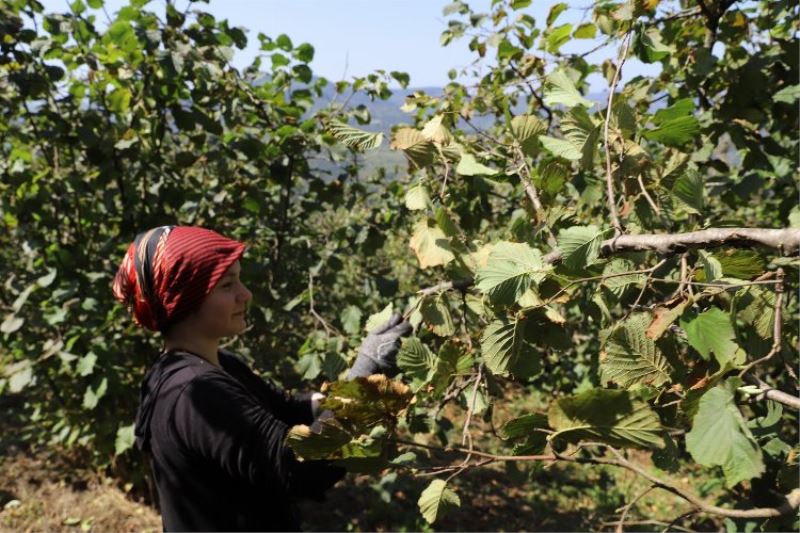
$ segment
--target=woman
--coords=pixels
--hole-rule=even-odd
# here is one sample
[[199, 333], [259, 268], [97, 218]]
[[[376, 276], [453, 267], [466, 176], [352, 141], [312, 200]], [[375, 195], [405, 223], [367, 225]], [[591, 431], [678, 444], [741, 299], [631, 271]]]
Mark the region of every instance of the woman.
[[[294, 500], [303, 496], [320, 500], [324, 492], [344, 475], [344, 470], [323, 461], [298, 461], [284, 443], [288, 429], [294, 424], [312, 424], [322, 395], [318, 393], [292, 396], [259, 378], [238, 356], [219, 348], [220, 339], [243, 332], [246, 326], [245, 311], [252, 294], [240, 281], [240, 260], [246, 246], [202, 227], [161, 226], [139, 234], [130, 246], [113, 282], [114, 296], [129, 307], [137, 324], [162, 334], [165, 344], [157, 361], [147, 372], [142, 387], [135, 429], [137, 447], [150, 455], [165, 531], [214, 530], [299, 530], [300, 525]], [[401, 336], [409, 334], [411, 326], [397, 315], [366, 337], [347, 379], [376, 373], [392, 374]]]

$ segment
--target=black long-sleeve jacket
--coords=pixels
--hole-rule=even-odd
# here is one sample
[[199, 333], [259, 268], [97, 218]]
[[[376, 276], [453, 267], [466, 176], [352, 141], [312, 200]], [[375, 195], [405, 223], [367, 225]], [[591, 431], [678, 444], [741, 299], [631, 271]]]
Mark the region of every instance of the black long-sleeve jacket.
[[300, 525], [294, 501], [298, 497], [322, 498], [322, 493], [344, 475], [344, 469], [323, 462], [299, 461], [283, 443], [288, 429], [294, 424], [309, 424], [313, 421], [310, 394], [291, 396], [255, 375], [244, 362], [230, 352], [219, 350], [220, 369], [194, 353], [173, 351], [162, 354], [144, 378], [135, 430], [137, 446], [150, 455], [165, 531], [265, 531], [270, 530], [291, 531], [300, 530]]

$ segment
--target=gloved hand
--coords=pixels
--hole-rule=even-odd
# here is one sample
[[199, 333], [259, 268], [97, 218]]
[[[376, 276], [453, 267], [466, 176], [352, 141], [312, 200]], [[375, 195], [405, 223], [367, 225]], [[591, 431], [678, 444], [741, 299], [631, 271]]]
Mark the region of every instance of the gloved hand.
[[356, 377], [364, 377], [374, 374], [385, 374], [390, 377], [397, 375], [396, 357], [401, 345], [401, 337], [409, 335], [412, 330], [412, 325], [399, 314], [395, 313], [387, 322], [370, 332], [360, 346], [356, 360], [347, 375], [347, 380], [351, 380]]

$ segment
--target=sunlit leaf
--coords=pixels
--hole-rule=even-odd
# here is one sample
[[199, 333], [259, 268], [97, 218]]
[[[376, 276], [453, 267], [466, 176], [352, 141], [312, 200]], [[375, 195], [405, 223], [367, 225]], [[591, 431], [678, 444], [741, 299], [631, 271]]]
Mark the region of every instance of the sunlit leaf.
[[647, 403], [633, 397], [628, 391], [594, 388], [579, 394], [562, 398], [552, 403], [548, 415], [549, 424], [559, 437], [571, 442], [579, 442], [583, 440], [599, 441], [618, 446], [631, 446], [647, 448], [663, 448], [662, 427], [658, 417], [650, 408]]

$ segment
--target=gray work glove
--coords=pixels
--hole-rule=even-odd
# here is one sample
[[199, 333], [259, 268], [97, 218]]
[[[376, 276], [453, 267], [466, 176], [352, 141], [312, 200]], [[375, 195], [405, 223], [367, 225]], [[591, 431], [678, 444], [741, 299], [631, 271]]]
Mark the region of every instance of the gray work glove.
[[387, 322], [370, 332], [360, 346], [356, 360], [345, 379], [350, 380], [356, 377], [364, 377], [374, 374], [384, 374], [391, 377], [397, 374], [396, 357], [401, 345], [401, 337], [409, 335], [412, 330], [412, 325], [399, 314], [395, 313]]

